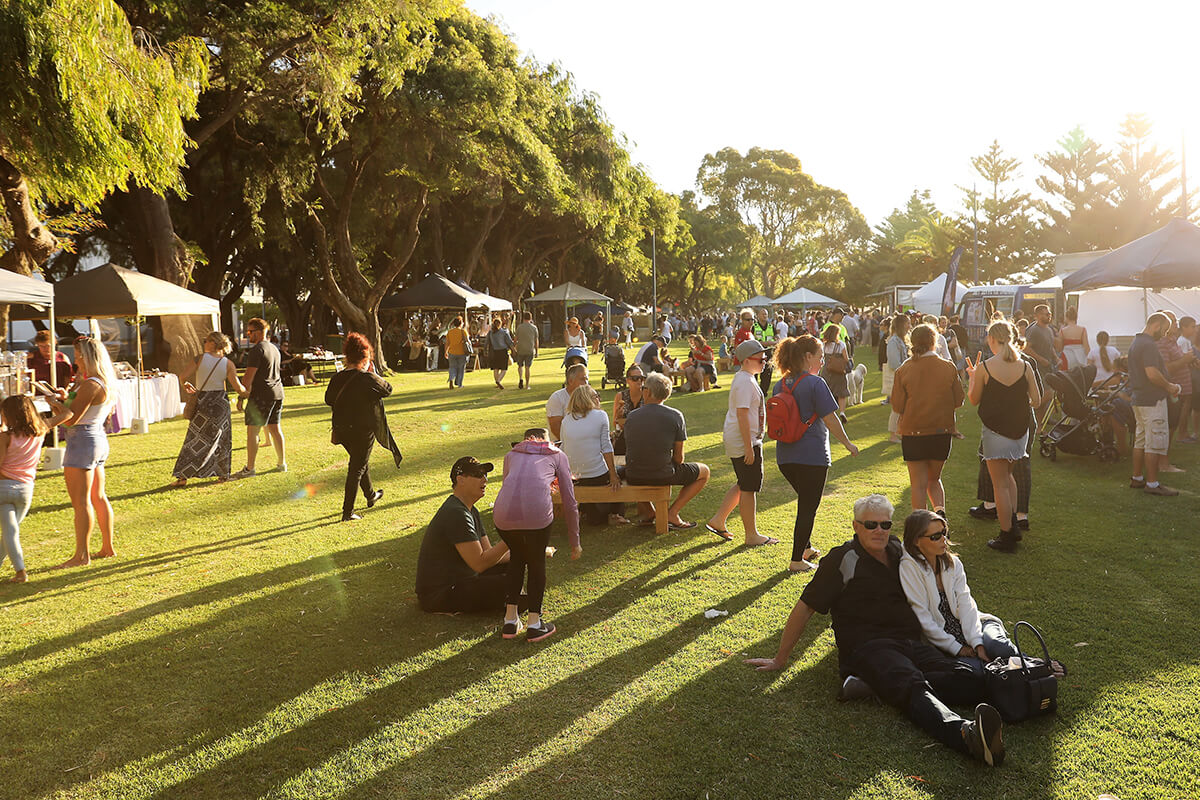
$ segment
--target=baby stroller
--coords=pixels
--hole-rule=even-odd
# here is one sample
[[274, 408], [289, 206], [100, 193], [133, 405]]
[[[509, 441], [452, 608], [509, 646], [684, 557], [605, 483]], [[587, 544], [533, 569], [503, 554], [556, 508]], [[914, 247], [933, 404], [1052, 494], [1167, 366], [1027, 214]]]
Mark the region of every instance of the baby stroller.
[[1120, 458], [1107, 417], [1115, 412], [1113, 396], [1124, 388], [1124, 383], [1107, 388], [1104, 397], [1091, 388], [1097, 371], [1093, 365], [1074, 367], [1068, 372], [1050, 372], [1043, 379], [1056, 395], [1043, 423], [1039, 436], [1039, 454], [1054, 461], [1059, 451], [1074, 455], [1097, 455], [1101, 463], [1114, 463]]
[[586, 367], [588, 363], [588, 353], [586, 348], [582, 346], [573, 346], [567, 348], [562, 365], [563, 368], [566, 369], [576, 364], [582, 364]]
[[623, 348], [612, 342], [605, 347], [604, 358], [606, 369], [605, 374], [602, 378], [602, 389], [606, 388], [608, 383], [612, 383], [617, 390], [623, 389], [626, 385], [625, 370], [625, 357]]

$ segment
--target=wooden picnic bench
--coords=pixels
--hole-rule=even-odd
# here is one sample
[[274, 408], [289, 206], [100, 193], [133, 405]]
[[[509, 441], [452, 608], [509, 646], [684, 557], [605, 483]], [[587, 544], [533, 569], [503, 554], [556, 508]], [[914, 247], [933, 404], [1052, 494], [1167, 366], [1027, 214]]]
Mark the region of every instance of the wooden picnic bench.
[[[648, 485], [630, 485], [623, 482], [620, 489], [614, 491], [609, 485], [591, 486], [573, 486], [577, 503], [610, 503], [617, 502], [628, 503], [649, 502], [655, 504], [655, 529], [657, 534], [666, 534], [668, 530], [668, 509], [671, 503], [671, 487], [667, 485], [658, 486]], [[556, 490], [553, 494], [555, 505], [561, 504], [561, 496]]]

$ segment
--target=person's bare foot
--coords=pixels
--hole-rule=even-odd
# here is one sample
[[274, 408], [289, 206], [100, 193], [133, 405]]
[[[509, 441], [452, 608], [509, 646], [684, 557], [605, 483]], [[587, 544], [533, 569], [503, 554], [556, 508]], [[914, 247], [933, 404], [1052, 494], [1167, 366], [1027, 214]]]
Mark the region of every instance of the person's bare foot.
[[52, 569], [61, 569], [79, 566], [86, 566], [90, 564], [90, 556], [74, 556], [74, 557], [51, 568]]
[[17, 570], [14, 575], [10, 580], [10, 582], [17, 583], [23, 583], [27, 582], [27, 574], [25, 570]]
[[1168, 463], [1165, 467], [1160, 467], [1160, 472], [1171, 473], [1181, 473], [1185, 472], [1185, 470], [1173, 464]]
[[115, 557], [115, 550], [110, 548], [106, 549], [102, 549], [92, 554], [91, 558], [96, 559], [111, 557]]
[[810, 547], [806, 549], [803, 555], [803, 560], [811, 562], [816, 560], [820, 557], [821, 553], [819, 550]]

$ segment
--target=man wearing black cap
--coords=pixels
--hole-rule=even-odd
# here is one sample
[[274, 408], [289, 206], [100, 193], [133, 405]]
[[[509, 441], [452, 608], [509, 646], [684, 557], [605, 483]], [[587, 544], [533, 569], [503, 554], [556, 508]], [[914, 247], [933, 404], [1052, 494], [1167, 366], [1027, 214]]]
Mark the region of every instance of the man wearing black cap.
[[509, 556], [507, 544], [490, 544], [480, 513], [474, 506], [484, 495], [488, 474], [495, 466], [491, 463], [481, 463], [473, 457], [465, 456], [456, 461], [451, 470], [452, 493], [441, 506], [426, 530], [418, 556], [416, 586], [420, 608], [430, 612], [473, 612], [496, 611], [504, 608], [507, 589], [506, 569]]

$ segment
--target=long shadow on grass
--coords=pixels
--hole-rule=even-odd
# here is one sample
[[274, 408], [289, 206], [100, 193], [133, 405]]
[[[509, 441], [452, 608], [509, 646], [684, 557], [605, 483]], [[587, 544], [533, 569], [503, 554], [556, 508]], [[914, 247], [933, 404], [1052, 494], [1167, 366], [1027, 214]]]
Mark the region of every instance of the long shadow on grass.
[[[598, 707], [603, 705], [659, 667], [714, 628], [701, 614], [694, 614], [659, 636], [568, 675], [558, 676], [549, 687], [500, 707], [460, 731], [394, 761], [386, 770], [353, 788], [356, 796], [451, 796], [464, 791], [502, 771], [518, 753], [533, 753]], [[734, 616], [786, 578], [778, 574], [729, 598], [721, 605]], [[614, 767], [627, 759], [640, 760], [638, 753], [655, 754], [644, 761], [658, 763], [662, 754], [658, 745], [651, 740], [644, 749], [625, 743], [622, 756], [610, 762]], [[652, 740], [669, 733], [663, 730], [641, 731], [637, 737]], [[631, 796], [680, 796], [663, 790], [635, 794]], [[624, 728], [629, 717], [639, 717], [638, 710], [627, 713], [615, 726]], [[504, 790], [504, 797], [523, 797], [527, 794]], [[653, 688], [647, 687], [646, 694], [654, 694]]]
[[[380, 725], [405, 718], [470, 686], [484, 676], [537, 655], [541, 648], [523, 646], [524, 642], [501, 642], [491, 635], [460, 653], [369, 695], [349, 706], [332, 709], [307, 724], [293, 728], [261, 746], [157, 794], [159, 799], [225, 796], [236, 790], [244, 775], [271, 776], [272, 782], [281, 781], [334, 756], [379, 730]], [[699, 544], [677, 552], [642, 573], [619, 584], [580, 608], [554, 619], [565, 637], [607, 620], [641, 598], [667, 588], [703, 569], [717, 564], [735, 552], [726, 547], [715, 556], [674, 573], [669, 570], [709, 547]], [[424, 615], [410, 606], [397, 622], [401, 628], [438, 626], [454, 628], [473, 623], [470, 617], [450, 623], [445, 617]], [[384, 662], [366, 668], [376, 668], [413, 655], [389, 650]], [[429, 647], [438, 643], [425, 639]]]

